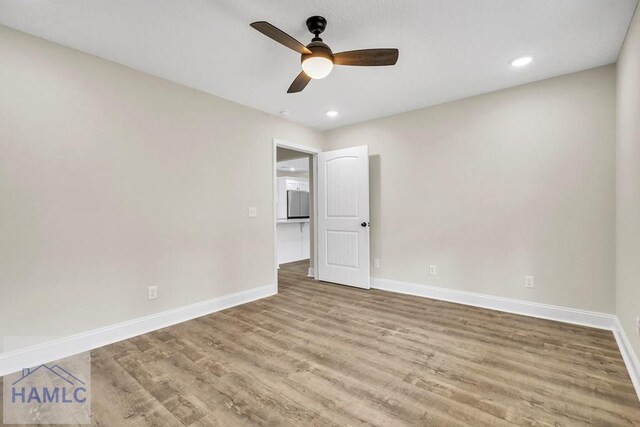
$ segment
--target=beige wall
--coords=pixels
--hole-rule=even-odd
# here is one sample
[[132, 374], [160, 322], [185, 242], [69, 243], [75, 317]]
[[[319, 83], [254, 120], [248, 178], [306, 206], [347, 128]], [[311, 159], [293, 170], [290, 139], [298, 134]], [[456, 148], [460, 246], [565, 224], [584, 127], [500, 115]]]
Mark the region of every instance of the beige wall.
[[636, 355], [640, 355], [640, 341], [635, 325], [635, 318], [640, 315], [640, 12], [636, 11], [618, 62], [617, 145], [617, 258], [616, 281], [616, 303], [617, 315], [634, 349]]
[[[367, 144], [370, 150], [371, 190], [372, 258], [380, 258], [380, 268], [372, 270], [372, 276], [609, 313], [614, 313], [615, 159], [615, 65], [595, 69], [330, 131], [325, 134], [326, 149]], [[535, 289], [524, 289], [524, 275], [535, 275]], [[428, 264], [437, 264], [438, 276], [428, 276]]]
[[[275, 273], [272, 198], [272, 137], [312, 146], [321, 146], [321, 134], [272, 116], [0, 26], [0, 335], [67, 335], [236, 292], [273, 283]], [[150, 302], [147, 298], [147, 286], [159, 285], [159, 299]], [[258, 219], [247, 219], [248, 206], [258, 207]]]

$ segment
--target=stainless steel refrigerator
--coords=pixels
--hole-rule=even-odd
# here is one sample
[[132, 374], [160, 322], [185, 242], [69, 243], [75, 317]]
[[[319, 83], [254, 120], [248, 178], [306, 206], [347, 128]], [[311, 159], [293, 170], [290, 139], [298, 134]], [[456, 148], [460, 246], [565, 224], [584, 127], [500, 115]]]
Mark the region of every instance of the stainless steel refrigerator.
[[289, 219], [300, 218], [309, 218], [309, 191], [288, 190], [287, 193], [287, 216]]

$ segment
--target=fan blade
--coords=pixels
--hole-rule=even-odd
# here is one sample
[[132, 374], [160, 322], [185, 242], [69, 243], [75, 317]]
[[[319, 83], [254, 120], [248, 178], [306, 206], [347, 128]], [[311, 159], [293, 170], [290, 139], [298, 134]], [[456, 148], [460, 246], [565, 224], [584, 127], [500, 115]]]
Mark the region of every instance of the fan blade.
[[294, 93], [301, 92], [308, 84], [312, 79], [303, 71], [302, 70], [298, 76], [295, 79], [290, 86], [287, 93]]
[[250, 24], [250, 26], [268, 37], [281, 44], [301, 54], [309, 54], [313, 53], [301, 43], [281, 30], [265, 21], [258, 21]]
[[398, 59], [399, 52], [398, 49], [386, 48], [382, 49], [367, 49], [341, 52], [334, 54], [334, 65], [360, 66], [382, 66], [395, 65]]

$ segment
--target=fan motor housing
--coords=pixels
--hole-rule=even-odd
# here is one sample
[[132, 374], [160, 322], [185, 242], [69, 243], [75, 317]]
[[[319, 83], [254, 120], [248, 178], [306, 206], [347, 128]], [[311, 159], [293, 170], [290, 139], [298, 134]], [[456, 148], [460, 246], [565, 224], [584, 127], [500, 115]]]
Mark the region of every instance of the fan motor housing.
[[301, 54], [301, 63], [308, 58], [313, 57], [325, 57], [333, 62], [333, 54], [331, 49], [324, 42], [318, 41], [313, 41], [306, 46], [313, 54]]

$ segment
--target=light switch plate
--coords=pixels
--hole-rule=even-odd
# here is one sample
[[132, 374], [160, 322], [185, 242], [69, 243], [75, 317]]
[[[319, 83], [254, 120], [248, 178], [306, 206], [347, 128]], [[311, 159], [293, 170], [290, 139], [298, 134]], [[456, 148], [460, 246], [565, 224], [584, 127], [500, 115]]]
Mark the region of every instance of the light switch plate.
[[525, 276], [524, 285], [525, 288], [534, 288], [534, 277], [532, 276]]
[[249, 207], [248, 210], [248, 216], [249, 218], [253, 218], [257, 217], [257, 208], [255, 207]]

